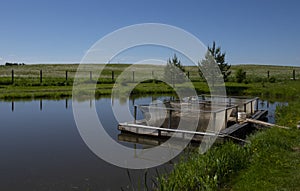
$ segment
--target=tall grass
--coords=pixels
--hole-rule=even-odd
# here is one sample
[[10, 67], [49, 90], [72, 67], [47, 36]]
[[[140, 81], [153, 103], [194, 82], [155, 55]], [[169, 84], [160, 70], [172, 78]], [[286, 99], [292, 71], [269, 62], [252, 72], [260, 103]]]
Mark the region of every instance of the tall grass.
[[229, 142], [223, 145], [213, 148], [203, 155], [196, 152], [192, 153], [183, 163], [183, 161], [175, 165], [174, 170], [168, 175], [163, 175], [158, 178], [159, 186], [159, 190], [202, 190], [217, 190], [220, 186], [226, 182], [231, 175], [244, 168], [247, 166], [249, 155], [248, 150], [238, 145], [231, 142]]

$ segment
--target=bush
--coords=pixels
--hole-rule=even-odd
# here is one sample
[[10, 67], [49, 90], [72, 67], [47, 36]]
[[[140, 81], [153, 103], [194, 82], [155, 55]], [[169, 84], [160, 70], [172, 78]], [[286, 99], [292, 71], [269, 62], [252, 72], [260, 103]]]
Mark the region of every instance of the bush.
[[246, 81], [246, 72], [242, 71], [244, 70], [240, 68], [241, 69], [238, 69], [235, 75], [236, 79], [237, 82], [240, 83], [242, 83], [245, 79]]

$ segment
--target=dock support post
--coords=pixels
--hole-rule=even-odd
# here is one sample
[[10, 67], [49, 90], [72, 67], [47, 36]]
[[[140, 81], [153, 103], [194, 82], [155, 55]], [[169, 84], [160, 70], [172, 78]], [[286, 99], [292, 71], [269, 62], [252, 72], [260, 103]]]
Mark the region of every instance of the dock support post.
[[258, 111], [258, 103], [259, 105], [258, 101], [259, 103], [259, 98], [256, 98], [256, 111]]
[[228, 112], [226, 108], [225, 110], [225, 128], [227, 128], [227, 119], [228, 121], [227, 116]]
[[236, 123], [238, 123], [238, 106], [236, 106]]
[[137, 110], [137, 106], [134, 106], [134, 124], [136, 124]]
[[215, 133], [216, 130], [216, 112], [214, 112], [213, 115], [213, 127]]
[[253, 113], [253, 101], [251, 101], [251, 116]]
[[172, 114], [172, 110], [169, 110], [169, 119], [168, 128], [171, 129], [171, 122]]

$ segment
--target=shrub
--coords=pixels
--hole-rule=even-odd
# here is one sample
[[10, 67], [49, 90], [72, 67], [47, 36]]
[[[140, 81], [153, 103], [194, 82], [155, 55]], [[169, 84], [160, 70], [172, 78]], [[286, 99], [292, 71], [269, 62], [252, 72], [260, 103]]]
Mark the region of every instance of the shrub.
[[240, 69], [237, 70], [235, 75], [236, 79], [237, 82], [240, 83], [242, 83], [245, 79], [246, 81], [246, 72], [242, 71], [244, 70], [240, 68]]

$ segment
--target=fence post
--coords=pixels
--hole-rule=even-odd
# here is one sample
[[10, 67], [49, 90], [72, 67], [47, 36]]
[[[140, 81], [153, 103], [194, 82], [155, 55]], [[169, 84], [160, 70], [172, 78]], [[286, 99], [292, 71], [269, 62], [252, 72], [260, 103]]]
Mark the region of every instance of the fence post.
[[154, 71], [152, 71], [152, 79], [154, 79]]
[[111, 78], [113, 82], [114, 79], [114, 72], [113, 70], [111, 76], [112, 74]]
[[14, 84], [14, 70], [12, 70], [11, 77], [12, 84]]
[[132, 72], [132, 77], [133, 83], [135, 80], [135, 74], [133, 70]]
[[92, 81], [92, 71], [90, 71], [90, 81]]
[[42, 70], [40, 70], [40, 83], [42, 83]]
[[66, 77], [66, 81], [68, 81], [68, 70], [66, 70], [65, 77]]
[[187, 75], [188, 79], [190, 79], [190, 72], [188, 70]]
[[270, 75], [270, 71], [267, 71], [267, 77], [269, 80]]
[[293, 69], [293, 80], [296, 80], [295, 75], [295, 69]]

